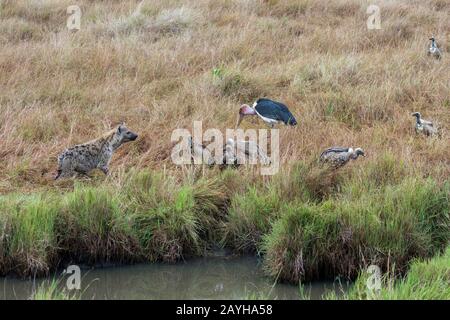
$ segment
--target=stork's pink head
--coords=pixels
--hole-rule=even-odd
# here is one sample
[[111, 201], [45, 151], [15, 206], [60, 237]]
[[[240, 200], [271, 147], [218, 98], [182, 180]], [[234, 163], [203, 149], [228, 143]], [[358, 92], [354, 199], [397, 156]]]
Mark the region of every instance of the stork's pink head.
[[247, 104], [242, 104], [240, 108], [237, 122], [236, 127], [237, 128], [241, 122], [244, 116], [249, 115], [255, 115], [256, 113], [254, 109], [252, 108]]
[[239, 110], [239, 114], [242, 115], [254, 115], [255, 113], [254, 109], [252, 108], [247, 104], [242, 104]]

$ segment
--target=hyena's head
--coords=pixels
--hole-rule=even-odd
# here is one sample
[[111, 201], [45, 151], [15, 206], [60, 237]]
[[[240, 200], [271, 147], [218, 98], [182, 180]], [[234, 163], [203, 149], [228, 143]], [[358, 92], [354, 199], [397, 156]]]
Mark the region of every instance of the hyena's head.
[[119, 145], [127, 142], [136, 140], [138, 136], [137, 134], [131, 131], [126, 127], [124, 123], [123, 123], [118, 126], [118, 127], [115, 134], [116, 137], [115, 137], [119, 143]]

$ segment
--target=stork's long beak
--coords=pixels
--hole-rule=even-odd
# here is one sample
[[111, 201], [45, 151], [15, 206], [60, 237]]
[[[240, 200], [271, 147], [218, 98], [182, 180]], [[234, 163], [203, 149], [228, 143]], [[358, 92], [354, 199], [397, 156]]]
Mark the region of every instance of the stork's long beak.
[[236, 125], [235, 129], [237, 129], [240, 124], [241, 123], [244, 116], [244, 115], [239, 113], [238, 116]]

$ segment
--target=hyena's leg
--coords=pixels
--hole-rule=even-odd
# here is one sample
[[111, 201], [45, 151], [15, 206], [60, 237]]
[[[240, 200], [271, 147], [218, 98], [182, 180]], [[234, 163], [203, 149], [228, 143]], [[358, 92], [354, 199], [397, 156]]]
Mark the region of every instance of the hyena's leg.
[[73, 171], [79, 174], [84, 175], [89, 175], [87, 174], [91, 171], [91, 167], [88, 165], [79, 163], [74, 167]]
[[69, 178], [75, 176], [77, 173], [75, 169], [75, 165], [73, 160], [72, 157], [68, 156], [63, 156], [60, 158], [59, 165], [57, 179], [60, 178]]
[[57, 173], [54, 179], [55, 180], [56, 180], [61, 177], [62, 171], [62, 165], [63, 155], [60, 154], [58, 157], [58, 164]]
[[98, 164], [97, 167], [99, 169], [106, 175], [108, 175], [109, 171], [109, 166], [110, 158], [104, 158], [106, 159], [101, 159]]
[[55, 175], [54, 180], [56, 180], [60, 178], [62, 171], [63, 170], [58, 169], [57, 172], [56, 177]]
[[60, 159], [58, 159], [58, 164], [57, 173], [55, 177], [54, 176], [54, 180], [58, 180], [56, 179], [60, 178], [62, 172]]

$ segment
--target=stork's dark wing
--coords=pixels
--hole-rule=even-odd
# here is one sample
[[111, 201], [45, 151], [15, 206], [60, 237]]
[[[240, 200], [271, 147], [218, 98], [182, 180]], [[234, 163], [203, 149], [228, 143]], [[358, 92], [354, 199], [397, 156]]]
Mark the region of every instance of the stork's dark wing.
[[285, 124], [296, 125], [297, 123], [295, 118], [289, 110], [285, 104], [271, 100], [265, 98], [257, 99], [255, 108], [258, 113], [263, 116], [272, 119], [284, 122]]
[[321, 153], [320, 158], [321, 158], [328, 153], [332, 152], [335, 153], [339, 153], [348, 152], [349, 150], [349, 148], [341, 147], [332, 147], [325, 150]]

